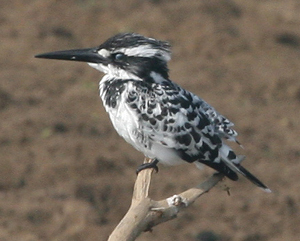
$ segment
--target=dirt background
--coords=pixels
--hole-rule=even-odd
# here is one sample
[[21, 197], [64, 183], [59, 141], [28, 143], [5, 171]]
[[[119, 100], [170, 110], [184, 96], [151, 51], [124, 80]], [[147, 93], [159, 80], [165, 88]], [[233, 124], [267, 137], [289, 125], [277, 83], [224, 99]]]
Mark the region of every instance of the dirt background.
[[[231, 197], [219, 188], [215, 188], [174, 220], [156, 227], [153, 232], [143, 234], [138, 240], [248, 241], [273, 240], [299, 240], [300, 214], [299, 173], [300, 169], [299, 124], [300, 92], [300, 2], [296, 0], [202, 0], [143, 0], [104, 0], [100, 1], [90, 0], [47, 1], [35, 0], [1, 0], [0, 5], [0, 119], [0, 241], [21, 241], [53, 240], [58, 241], [105, 240], [129, 207], [135, 175], [135, 168], [142, 162], [143, 156], [122, 140], [115, 132], [98, 96], [98, 82], [102, 75], [83, 63], [35, 59], [33, 55], [44, 52], [74, 48], [94, 47], [118, 32], [132, 31], [171, 42], [173, 46], [173, 58], [170, 63], [171, 79], [202, 97], [235, 123], [245, 150], [235, 147], [239, 154], [248, 155], [244, 165], [264, 181], [273, 190], [273, 194], [266, 194], [243, 178], [238, 182], [225, 181], [231, 188]], [[182, 191], [208, 177], [213, 172], [207, 168], [201, 172], [191, 164], [177, 167], [160, 167], [160, 172], [152, 178], [151, 198], [161, 199]]]

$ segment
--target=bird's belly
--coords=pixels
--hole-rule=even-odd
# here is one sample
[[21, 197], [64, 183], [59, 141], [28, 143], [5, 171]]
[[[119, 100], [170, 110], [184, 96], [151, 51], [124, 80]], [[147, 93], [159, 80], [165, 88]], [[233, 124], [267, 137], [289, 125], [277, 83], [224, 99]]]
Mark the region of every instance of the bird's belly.
[[178, 155], [175, 150], [154, 142], [147, 140], [147, 137], [141, 137], [139, 133], [139, 129], [138, 116], [125, 104], [113, 110], [108, 111], [111, 121], [118, 134], [121, 136], [130, 144], [136, 149], [141, 152], [146, 156], [150, 158], [157, 158], [162, 164], [169, 165], [176, 165], [184, 163], [184, 162]]
[[139, 122], [139, 118], [135, 112], [125, 103], [121, 102], [118, 106], [118, 108], [107, 110], [109, 114], [112, 123], [115, 129], [120, 136], [124, 138], [124, 140], [130, 144], [136, 149], [141, 152], [146, 156], [150, 158], [154, 158], [154, 157], [150, 150], [151, 146], [147, 139], [140, 131]]
[[125, 105], [119, 105], [119, 108], [112, 110], [108, 111], [111, 121], [115, 129], [119, 135], [123, 137], [126, 141], [135, 146], [134, 143], [134, 138], [133, 134], [137, 128], [138, 126], [138, 121], [137, 117], [134, 116], [132, 112], [127, 109]]
[[149, 152], [148, 156], [154, 156], [150, 158], [157, 158], [160, 162], [161, 163], [165, 165], [172, 165], [170, 166], [179, 165], [185, 163], [178, 155], [174, 149], [161, 145], [157, 143], [153, 143], [151, 149]]

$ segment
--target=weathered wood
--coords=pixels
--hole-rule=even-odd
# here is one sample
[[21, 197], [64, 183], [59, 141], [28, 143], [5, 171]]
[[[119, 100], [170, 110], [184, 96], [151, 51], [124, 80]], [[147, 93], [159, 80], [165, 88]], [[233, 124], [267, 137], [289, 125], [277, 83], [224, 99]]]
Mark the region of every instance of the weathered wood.
[[[135, 183], [131, 205], [128, 211], [109, 237], [108, 241], [133, 241], [143, 232], [151, 230], [154, 226], [177, 217], [178, 212], [192, 204], [195, 200], [215, 186], [218, 182], [222, 180], [224, 176], [223, 174], [215, 174], [202, 183], [181, 193], [165, 199], [158, 201], [151, 200], [148, 196], [153, 169], [145, 169], [139, 173]], [[149, 159], [145, 159], [145, 162], [149, 162]]]

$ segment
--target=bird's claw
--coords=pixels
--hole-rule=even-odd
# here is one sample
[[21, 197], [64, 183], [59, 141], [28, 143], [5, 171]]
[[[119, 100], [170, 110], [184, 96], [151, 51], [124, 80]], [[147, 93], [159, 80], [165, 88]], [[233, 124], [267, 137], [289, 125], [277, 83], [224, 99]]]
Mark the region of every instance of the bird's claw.
[[153, 161], [146, 163], [144, 163], [139, 166], [138, 167], [136, 171], [136, 174], [139, 174], [139, 172], [145, 169], [153, 168], [156, 172], [157, 174], [158, 170], [159, 170], [157, 165], [158, 161], [159, 160], [155, 159]]

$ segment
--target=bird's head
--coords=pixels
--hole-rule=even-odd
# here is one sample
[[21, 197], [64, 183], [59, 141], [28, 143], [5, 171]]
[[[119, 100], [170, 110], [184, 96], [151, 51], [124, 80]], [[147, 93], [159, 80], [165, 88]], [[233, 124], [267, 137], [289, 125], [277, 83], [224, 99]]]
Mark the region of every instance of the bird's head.
[[150, 81], [153, 77], [158, 75], [164, 79], [168, 79], [168, 70], [167, 63], [171, 57], [170, 46], [168, 42], [156, 40], [152, 38], [148, 38], [135, 33], [123, 33], [110, 38], [98, 47], [85, 49], [79, 49], [51, 52], [37, 55], [34, 57], [41, 58], [78, 61], [86, 62], [91, 66], [106, 74], [119, 78], [131, 78], [139, 80], [146, 79]]

